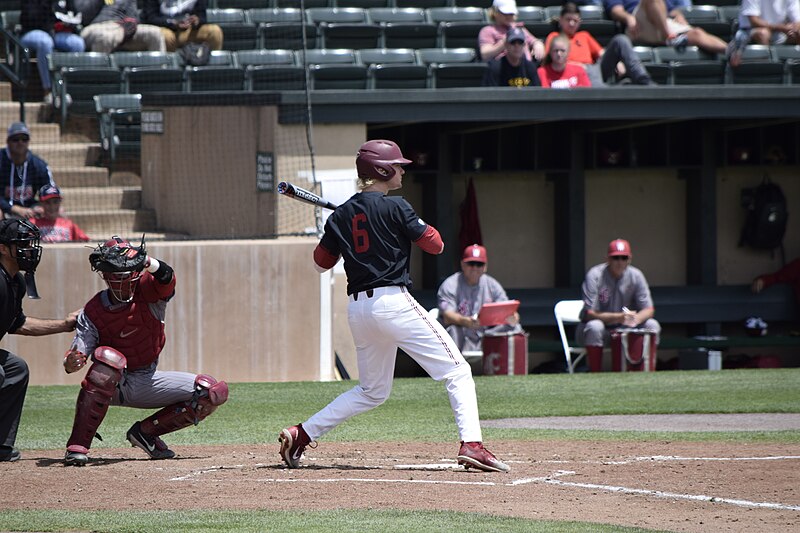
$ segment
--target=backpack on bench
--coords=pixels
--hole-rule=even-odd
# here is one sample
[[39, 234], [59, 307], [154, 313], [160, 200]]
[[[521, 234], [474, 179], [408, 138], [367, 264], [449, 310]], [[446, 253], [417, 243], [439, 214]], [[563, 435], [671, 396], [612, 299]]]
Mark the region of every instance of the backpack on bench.
[[788, 214], [786, 198], [780, 186], [772, 182], [768, 176], [764, 176], [762, 183], [756, 187], [743, 189], [741, 198], [743, 207], [747, 209], [745, 223], [740, 236], [739, 246], [745, 245], [758, 249], [773, 250], [777, 248], [782, 248], [782, 242], [787, 226]]

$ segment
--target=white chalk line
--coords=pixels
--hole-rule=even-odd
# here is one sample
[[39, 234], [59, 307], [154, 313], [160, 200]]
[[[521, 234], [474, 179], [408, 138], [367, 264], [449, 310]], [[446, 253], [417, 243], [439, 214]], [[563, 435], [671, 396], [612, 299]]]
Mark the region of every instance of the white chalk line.
[[671, 499], [680, 499], [716, 503], [723, 503], [743, 507], [800, 511], [800, 506], [791, 505], [769, 502], [756, 502], [747, 500], [727, 498], [705, 495], [686, 494], [644, 489], [640, 489], [618, 486], [576, 482], [570, 482], [549, 478], [530, 478], [526, 480], [517, 480], [516, 484], [533, 483], [543, 483], [561, 486], [581, 488], [627, 494], [643, 495]]
[[[535, 483], [541, 483], [553, 485], [588, 489], [619, 493], [651, 496], [668, 499], [679, 499], [715, 503], [722, 503], [742, 507], [761, 508], [781, 510], [800, 511], [800, 506], [769, 502], [757, 502], [748, 500], [696, 494], [676, 493], [664, 491], [589, 483], [564, 481], [555, 478], [576, 474], [576, 471], [560, 470], [548, 476], [518, 479], [508, 483], [442, 480], [352, 478], [320, 479], [289, 479], [267, 478], [256, 481], [268, 483], [331, 483], [341, 481], [360, 483], [468, 485], [475, 486], [518, 486]], [[734, 461], [789, 460], [800, 459], [800, 456], [774, 456], [733, 458], [729, 457], [691, 457], [669, 456], [646, 456], [635, 458], [631, 461], [603, 462], [605, 464], [627, 464], [638, 461]], [[216, 466], [192, 472], [184, 476], [174, 477], [170, 481], [183, 481], [209, 473], [225, 470], [243, 469], [245, 465], [233, 465], [231, 466]], [[434, 465], [397, 465], [402, 467], [423, 469]], [[269, 465], [258, 464], [254, 467], [264, 467]], [[375, 469], [383, 469], [378, 465]]]
[[576, 463], [585, 464], [624, 465], [639, 462], [681, 461], [762, 461], [785, 460], [795, 460], [800, 459], [800, 456], [775, 456], [753, 457], [693, 457], [671, 456], [643, 456], [639, 457], [635, 457], [629, 460], [613, 461], [600, 461], [590, 460], [582, 461], [560, 460], [543, 460], [542, 463], [563, 464], [572, 464]]

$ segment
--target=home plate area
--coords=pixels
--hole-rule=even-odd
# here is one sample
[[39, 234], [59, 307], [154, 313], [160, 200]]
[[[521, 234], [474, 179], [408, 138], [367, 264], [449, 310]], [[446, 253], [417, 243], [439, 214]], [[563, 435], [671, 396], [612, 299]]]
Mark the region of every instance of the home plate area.
[[513, 469], [510, 473], [486, 473], [457, 466], [455, 459], [459, 443], [404, 442], [380, 443], [322, 441], [316, 449], [307, 449], [301, 468], [289, 469], [280, 461], [277, 442], [255, 445], [173, 446], [177, 456], [174, 460], [149, 461], [133, 448], [93, 448], [87, 467], [64, 467], [62, 450], [24, 450], [22, 461], [0, 465], [0, 473], [6, 485], [14, 488], [14, 498], [6, 501], [6, 509], [73, 509], [76, 500], [84, 510], [182, 509], [285, 510], [365, 509], [440, 510], [483, 513], [533, 519], [585, 521], [675, 531], [800, 532], [800, 444], [706, 442], [563, 440], [520, 441], [492, 440], [485, 445]]
[[581, 520], [683, 531], [708, 531], [711, 523], [730, 531], [798, 531], [800, 519], [800, 446], [791, 446], [714, 443], [649, 443], [535, 441], [486, 444], [513, 468], [510, 474], [480, 472], [457, 465], [454, 458], [441, 455], [453, 446], [437, 444], [374, 443], [321, 443], [317, 449], [308, 449], [300, 469], [289, 469], [281, 464], [266, 462], [201, 469], [171, 478], [172, 483], [203, 480], [222, 486], [254, 483], [271, 493], [270, 502], [277, 508], [391, 508], [464, 510], [463, 502], [469, 501], [473, 511], [543, 519]]

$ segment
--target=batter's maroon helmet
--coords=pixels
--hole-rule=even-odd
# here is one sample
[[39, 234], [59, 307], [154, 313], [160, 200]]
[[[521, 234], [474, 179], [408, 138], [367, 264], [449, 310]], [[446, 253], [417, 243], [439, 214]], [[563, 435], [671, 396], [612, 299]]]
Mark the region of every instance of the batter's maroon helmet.
[[393, 141], [377, 139], [366, 142], [359, 149], [356, 160], [356, 164], [358, 176], [363, 179], [377, 179], [383, 181], [391, 180], [396, 175], [392, 164], [408, 164], [412, 162], [405, 158], [397, 144]]

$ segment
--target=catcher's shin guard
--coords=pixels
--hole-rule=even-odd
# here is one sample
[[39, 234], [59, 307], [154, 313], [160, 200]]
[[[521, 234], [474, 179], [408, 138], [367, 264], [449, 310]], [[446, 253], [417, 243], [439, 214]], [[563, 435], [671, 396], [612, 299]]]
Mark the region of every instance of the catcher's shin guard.
[[67, 444], [67, 450], [82, 453], [86, 453], [90, 447], [92, 439], [105, 416], [116, 388], [126, 364], [126, 358], [118, 351], [106, 346], [101, 346], [96, 349], [93, 355], [93, 362], [81, 384], [81, 389], [76, 404], [76, 410], [72, 433]]
[[210, 376], [202, 374], [195, 377], [195, 390], [192, 400], [173, 404], [162, 409], [141, 422], [141, 430], [149, 436], [159, 436], [179, 430], [191, 425], [195, 425], [215, 411], [219, 405], [224, 404], [228, 397], [228, 387], [225, 381], [219, 381]]

